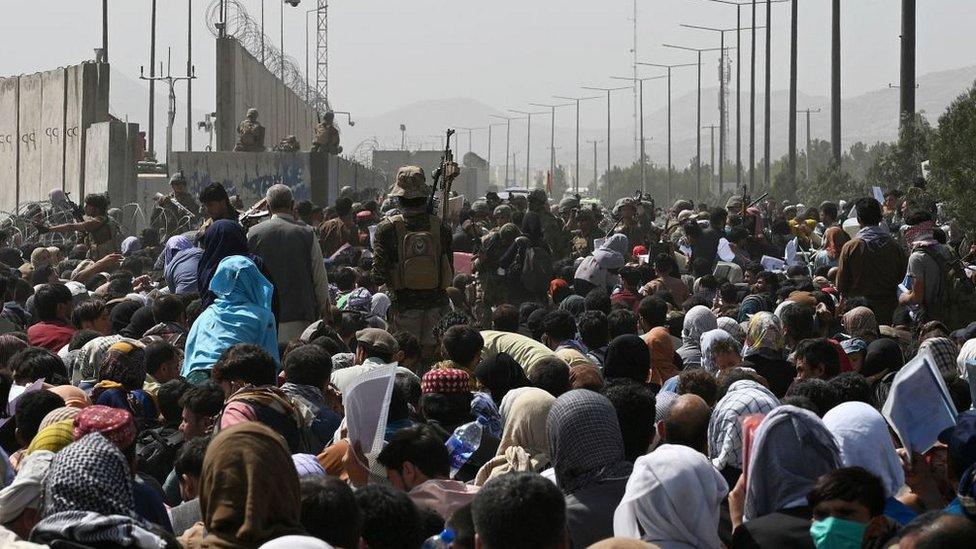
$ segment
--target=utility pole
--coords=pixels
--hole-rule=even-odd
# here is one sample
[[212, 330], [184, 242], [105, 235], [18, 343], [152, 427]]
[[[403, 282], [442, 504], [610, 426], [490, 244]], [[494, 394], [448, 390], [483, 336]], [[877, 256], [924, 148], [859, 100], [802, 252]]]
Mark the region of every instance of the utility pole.
[[629, 88], [631, 86], [614, 87], [610, 88], [602, 87], [590, 87], [584, 86], [583, 89], [594, 91], [605, 91], [607, 99], [607, 135], [606, 139], [607, 155], [607, 196], [612, 198], [611, 159], [610, 137], [611, 127], [611, 105], [610, 100], [612, 92]]
[[[506, 121], [506, 156], [505, 179], [505, 188], [508, 188], [509, 174], [510, 140], [510, 124], [511, 120], [521, 120], [521, 118], [515, 118], [496, 115], [490, 115], [491, 117], [501, 119]], [[515, 166], [513, 161], [512, 167]]]
[[[715, 173], [714, 164], [714, 157], [715, 149], [714, 136], [715, 130], [719, 126], [712, 124], [700, 128], [703, 129], [709, 129], [711, 142], [710, 151], [710, 176], [709, 180], [710, 188], [714, 185], [714, 177]], [[701, 201], [702, 197], [699, 188], [699, 194], [696, 200]], [[721, 188], [718, 193], [721, 194]]]
[[102, 55], [105, 62], [108, 63], [108, 35], [109, 31], [108, 26], [108, 0], [102, 0]]
[[610, 76], [611, 79], [626, 80], [633, 80], [638, 84], [639, 90], [639, 150], [640, 178], [641, 191], [643, 194], [646, 190], [645, 164], [646, 165], [645, 143], [644, 132], [644, 118], [643, 107], [644, 105], [643, 92], [644, 81], [666, 78], [666, 74], [657, 76], [633, 79], [629, 77]]
[[831, 5], [831, 140], [833, 160], [836, 166], [840, 167], [842, 156], [841, 125], [841, 42], [840, 32], [841, 28], [840, 0], [832, 0]]
[[570, 101], [574, 101], [576, 106], [576, 145], [575, 150], [576, 164], [575, 169], [574, 184], [576, 188], [576, 192], [578, 192], [579, 173], [580, 161], [580, 102], [585, 100], [598, 99], [600, 96], [576, 97], [571, 97], [554, 95], [554, 98]]
[[154, 138], [155, 122], [155, 78], [156, 48], [156, 14], [157, 0], [151, 0], [150, 42], [150, 68], [149, 91], [148, 143], [148, 149], [155, 156]]
[[914, 125], [916, 80], [915, 82], [916, 59], [916, 0], [901, 0], [901, 35], [900, 90], [900, 123], [903, 128], [907, 122], [909, 132], [913, 131]]
[[766, 0], [766, 23], [765, 66], [764, 131], [764, 185], [766, 189], [770, 189], [770, 156], [771, 146], [770, 142], [771, 90], [771, 0]]
[[524, 115], [527, 120], [527, 131], [526, 154], [526, 188], [528, 188], [531, 182], [530, 167], [531, 134], [531, 117], [534, 115], [546, 114], [545, 112], [539, 111], [531, 112], [509, 109], [510, 112]]
[[530, 105], [540, 107], [549, 108], [551, 116], [550, 149], [550, 174], [555, 174], [555, 150], [556, 150], [554, 142], [555, 124], [555, 110], [560, 107], [571, 106], [571, 103], [559, 104], [530, 103]]
[[[472, 143], [472, 135], [473, 131], [482, 130], [488, 127], [479, 127], [473, 128], [457, 126], [457, 130], [464, 130], [468, 132], [468, 152], [473, 152]], [[463, 155], [462, 157], [461, 157], [463, 162]]]
[[806, 108], [808, 109], [794, 111], [798, 114], [801, 113], [805, 113], [806, 117], [806, 148], [805, 153], [806, 157], [805, 174], [805, 179], [808, 184], [810, 181], [810, 160], [811, 138], [810, 122], [812, 113], [817, 113], [822, 112], [820, 108], [815, 109]]
[[[180, 77], [175, 77], [171, 75], [171, 58], [168, 51], [167, 71], [167, 75], [158, 77], [152, 76], [148, 77], [144, 76], [144, 67], [140, 66], [140, 79], [147, 80], [151, 83], [156, 80], [162, 81], [168, 85], [168, 118], [166, 138], [166, 161], [168, 164], [171, 160], [173, 127], [175, 122], [176, 112], [176, 96], [174, 90], [174, 84], [179, 81], [189, 81], [195, 78], [195, 70], [191, 65], [191, 71], [186, 76]], [[162, 67], [160, 72], [162, 73]]]
[[663, 44], [664, 47], [696, 52], [697, 54], [697, 94], [696, 137], [696, 190], [697, 200], [701, 200], [701, 100], [701, 54], [704, 52], [716, 51], [723, 48], [694, 48], [683, 46], [668, 44]]
[[648, 66], [652, 66], [666, 69], [667, 87], [667, 117], [668, 121], [667, 126], [667, 170], [666, 203], [670, 203], [672, 192], [672, 91], [671, 84], [672, 69], [677, 68], [693, 66], [698, 66], [697, 63], [674, 64], [670, 65], [644, 62], [638, 64]]
[[[192, 0], [187, 0], [187, 48], [186, 75], [193, 73], [192, 54]], [[192, 130], [193, 126], [192, 113], [192, 80], [187, 80], [187, 112], [186, 139], [186, 151], [192, 151]]]
[[593, 164], [594, 168], [593, 181], [593, 186], [590, 192], [590, 196], [596, 196], [598, 185], [598, 158], [597, 156], [598, 152], [597, 145], [603, 142], [603, 140], [587, 140], [587, 142], [593, 144], [593, 149], [594, 159]]
[[788, 187], [787, 192], [789, 196], [794, 196], [797, 188], [796, 179], [796, 137], [797, 126], [795, 112], [797, 108], [797, 45], [798, 23], [798, 0], [791, 0], [790, 77], [789, 102], [789, 110], [791, 114], [789, 120], [789, 139]]
[[[638, 0], [633, 0], [633, 14], [632, 18], [633, 30], [633, 43], [631, 51], [632, 57], [632, 73], [631, 80], [633, 91], [634, 112], [635, 151], [642, 155], [643, 151], [639, 149], [636, 142], [638, 138], [637, 129], [638, 116], [642, 116], [638, 111], [643, 107], [638, 102], [638, 75], [637, 59], [638, 43]], [[641, 147], [643, 144], [643, 139], [641, 138]], [[643, 188], [643, 177], [642, 179], [642, 190]]]

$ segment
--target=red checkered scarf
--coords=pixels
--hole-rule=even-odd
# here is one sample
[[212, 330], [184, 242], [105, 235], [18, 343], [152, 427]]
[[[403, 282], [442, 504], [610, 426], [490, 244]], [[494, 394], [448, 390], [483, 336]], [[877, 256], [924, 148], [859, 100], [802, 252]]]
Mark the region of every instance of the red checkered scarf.
[[905, 242], [909, 244], [912, 248], [927, 246], [932, 246], [938, 244], [933, 235], [935, 225], [933, 221], [926, 221], [910, 226], [906, 229], [904, 234]]
[[453, 368], [432, 370], [424, 374], [421, 382], [422, 394], [437, 393], [447, 394], [469, 392], [469, 374], [463, 370]]
[[74, 419], [73, 438], [77, 441], [89, 433], [98, 432], [123, 450], [131, 446], [135, 439], [137, 432], [133, 416], [129, 411], [102, 405], [93, 405], [81, 410]]

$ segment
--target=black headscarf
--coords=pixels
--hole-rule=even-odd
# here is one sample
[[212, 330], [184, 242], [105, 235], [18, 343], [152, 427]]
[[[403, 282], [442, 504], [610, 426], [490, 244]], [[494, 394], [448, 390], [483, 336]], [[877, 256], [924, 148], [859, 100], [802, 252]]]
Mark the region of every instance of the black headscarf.
[[235, 255], [249, 256], [245, 229], [236, 221], [221, 219], [213, 222], [207, 229], [202, 239], [201, 244], [204, 250], [197, 267], [197, 279], [198, 291], [205, 307], [213, 301], [214, 297], [209, 291], [209, 284], [218, 265], [224, 258]]
[[135, 312], [143, 306], [140, 302], [128, 299], [126, 299], [113, 307], [110, 313], [110, 320], [113, 334], [120, 334], [129, 324]]
[[606, 379], [623, 378], [631, 379], [642, 384], [647, 383], [651, 365], [649, 349], [641, 338], [633, 334], [626, 334], [617, 337], [610, 342], [606, 355], [603, 374]]
[[475, 369], [475, 375], [482, 385], [487, 388], [492, 400], [499, 406], [503, 397], [512, 389], [531, 386], [531, 382], [526, 376], [522, 367], [508, 354], [503, 352], [483, 360]]
[[521, 226], [521, 230], [524, 236], [528, 238], [530, 242], [533, 246], [540, 244], [542, 242], [543, 234], [542, 224], [540, 216], [534, 212], [526, 212], [523, 218]]
[[874, 375], [884, 371], [899, 371], [904, 365], [905, 361], [900, 346], [896, 341], [886, 338], [879, 338], [868, 345], [865, 358], [862, 363], [860, 373], [866, 377]]

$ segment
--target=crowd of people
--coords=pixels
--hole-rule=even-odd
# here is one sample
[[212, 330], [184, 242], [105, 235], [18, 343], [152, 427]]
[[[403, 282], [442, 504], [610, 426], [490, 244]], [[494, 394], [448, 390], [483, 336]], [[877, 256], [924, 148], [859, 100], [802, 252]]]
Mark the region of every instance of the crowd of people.
[[[976, 546], [976, 329], [968, 241], [946, 222], [920, 182], [900, 192], [813, 207], [734, 196], [721, 208], [679, 200], [663, 212], [641, 197], [619, 199], [611, 208], [574, 196], [553, 200], [543, 191], [495, 193], [467, 202], [451, 220], [436, 216], [424, 170], [410, 165], [399, 169], [390, 189], [376, 196], [347, 189], [327, 208], [296, 199], [291, 188], [277, 183], [244, 215], [219, 183], [191, 195], [179, 176], [167, 201], [202, 223], [165, 225], [120, 239], [106, 226], [107, 199], [90, 194], [77, 222], [41, 228], [68, 236], [58, 247], [0, 233], [0, 507], [0, 545], [5, 547], [558, 548], [938, 548]], [[911, 407], [898, 375], [924, 358], [952, 421], [934, 431], [927, 416], [900, 414], [932, 442], [920, 448], [892, 423], [892, 409]]]

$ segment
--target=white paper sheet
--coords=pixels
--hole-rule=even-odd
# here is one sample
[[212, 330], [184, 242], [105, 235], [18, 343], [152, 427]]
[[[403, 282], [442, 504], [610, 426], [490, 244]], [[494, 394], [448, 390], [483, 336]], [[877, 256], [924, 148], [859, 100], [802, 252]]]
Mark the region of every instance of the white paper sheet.
[[359, 442], [363, 453], [372, 460], [382, 450], [389, 405], [397, 369], [396, 364], [388, 364], [370, 370], [355, 379], [346, 389], [343, 399], [348, 440], [353, 444]]
[[922, 351], [901, 369], [895, 376], [888, 396], [882, 409], [882, 413], [893, 429], [910, 455], [914, 452], [923, 454], [934, 446], [941, 431], [955, 425], [956, 411], [942, 377], [939, 373], [934, 361], [928, 352]]

